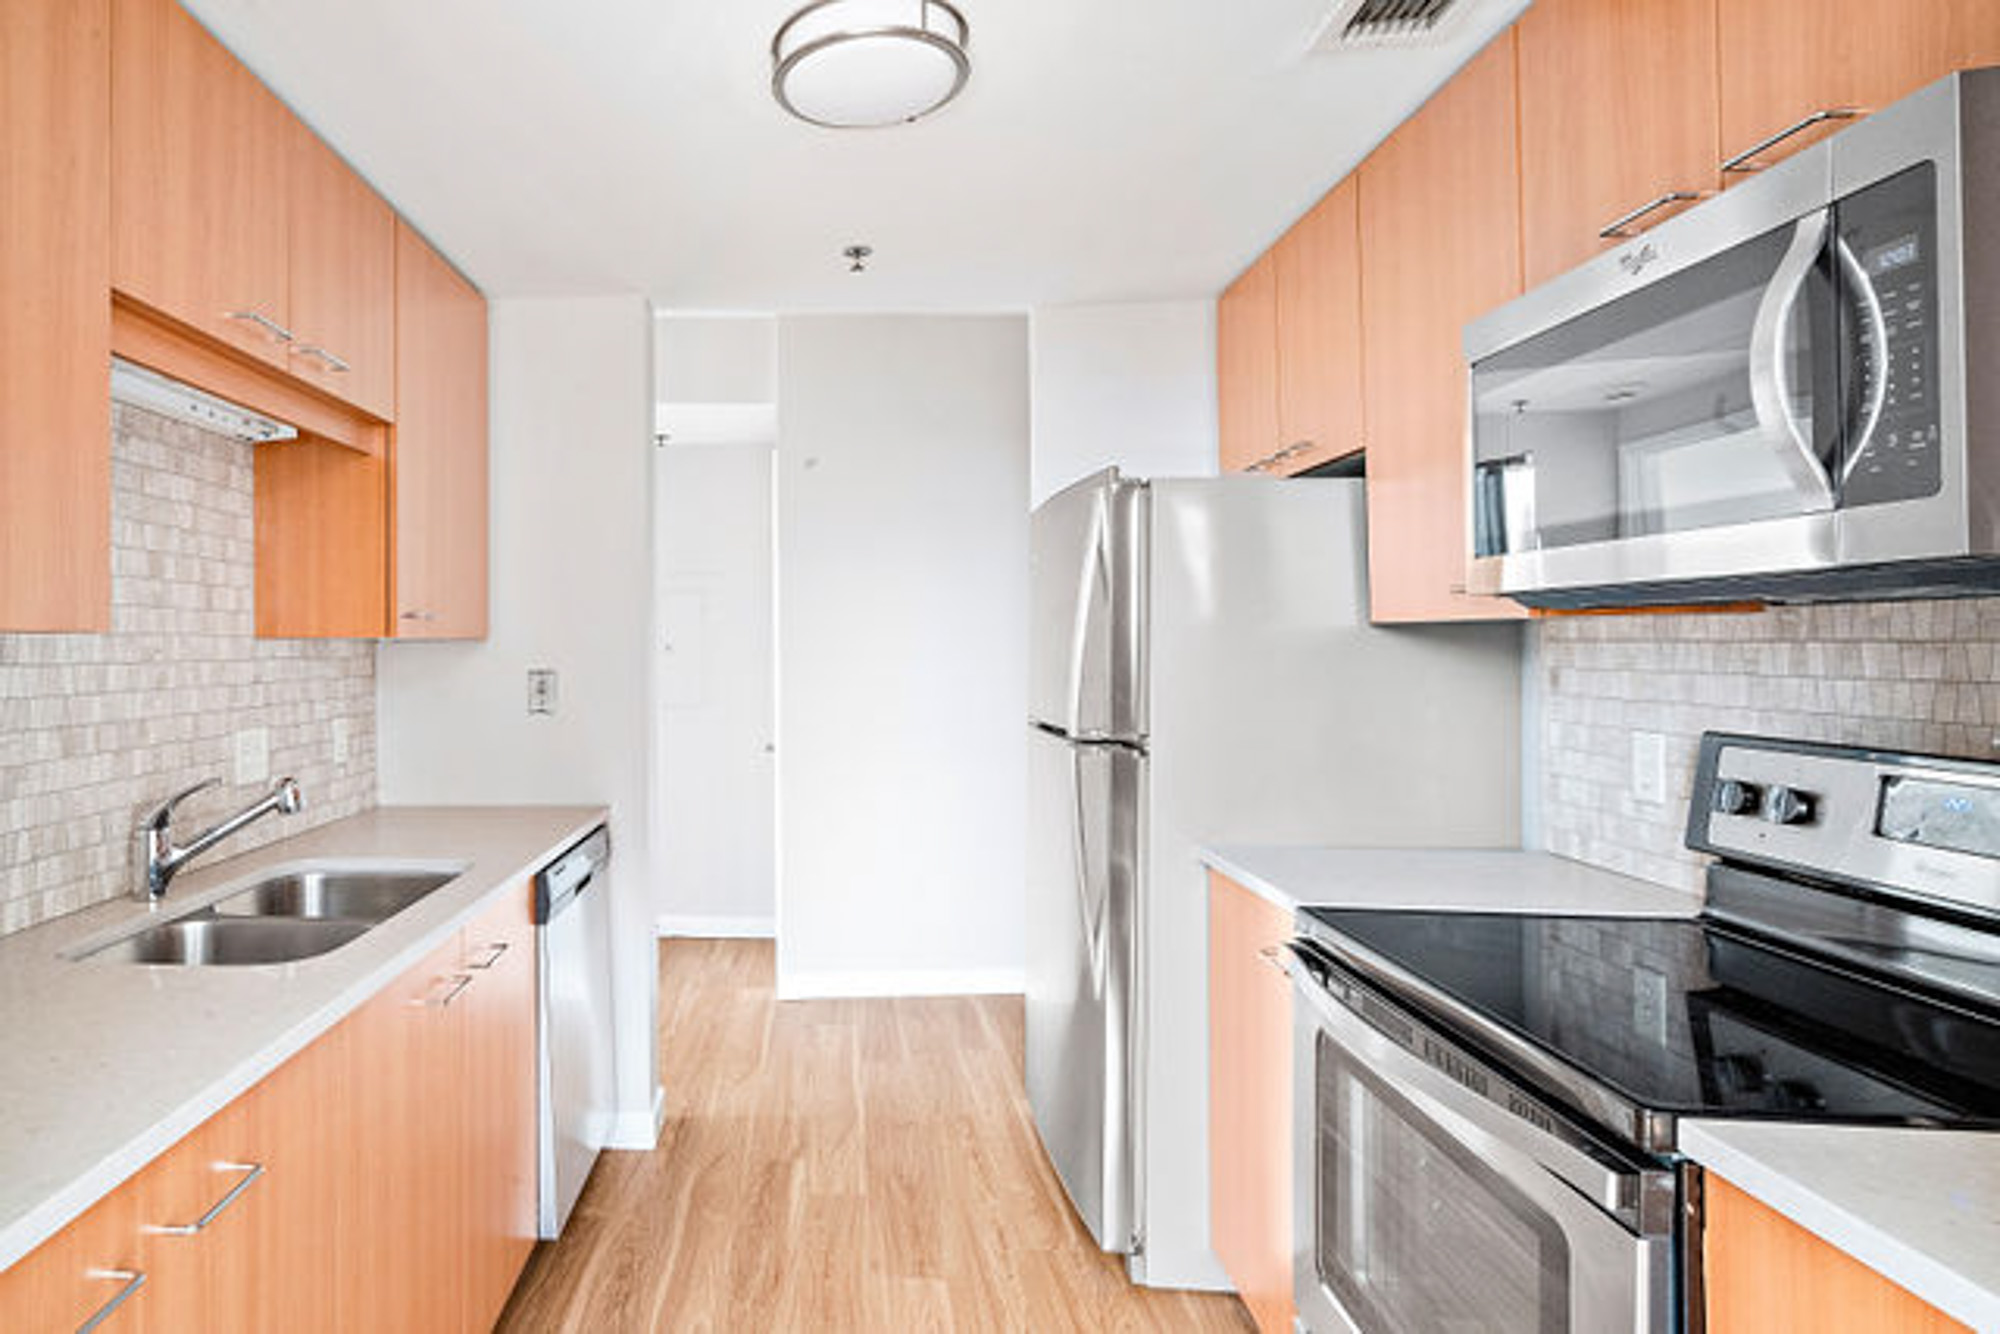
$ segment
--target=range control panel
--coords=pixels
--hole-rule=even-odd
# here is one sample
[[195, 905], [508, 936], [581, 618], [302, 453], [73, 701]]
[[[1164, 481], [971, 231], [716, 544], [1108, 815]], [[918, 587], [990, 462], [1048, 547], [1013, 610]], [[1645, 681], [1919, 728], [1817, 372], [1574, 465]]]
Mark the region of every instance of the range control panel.
[[1909, 895], [1989, 912], [2000, 911], [2000, 764], [1711, 732], [1703, 738], [1687, 827], [1687, 846], [1732, 861], [1832, 880], [1883, 893]]

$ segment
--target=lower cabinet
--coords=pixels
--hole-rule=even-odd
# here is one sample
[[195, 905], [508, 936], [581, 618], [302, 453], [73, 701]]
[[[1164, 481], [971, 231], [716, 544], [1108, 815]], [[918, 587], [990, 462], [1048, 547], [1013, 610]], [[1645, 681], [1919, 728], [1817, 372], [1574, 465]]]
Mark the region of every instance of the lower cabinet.
[[1292, 914], [1221, 875], [1210, 872], [1209, 1079], [1210, 1209], [1212, 1246], [1263, 1334], [1291, 1334], [1296, 1313], [1292, 1295], [1292, 1021], [1290, 983], [1263, 952], [1282, 946], [1293, 934]]
[[1704, 1279], [1708, 1334], [1970, 1334], [1968, 1329], [1874, 1270], [1710, 1172], [1704, 1182]]
[[75, 1330], [116, 1302], [97, 1329], [165, 1334], [348, 1331], [436, 1334], [492, 1329], [533, 1246], [536, 1221], [535, 944], [525, 883], [500, 896], [488, 910], [327, 1034], [193, 1131], [56, 1236], [0, 1275], [0, 1328], [25, 1334]]

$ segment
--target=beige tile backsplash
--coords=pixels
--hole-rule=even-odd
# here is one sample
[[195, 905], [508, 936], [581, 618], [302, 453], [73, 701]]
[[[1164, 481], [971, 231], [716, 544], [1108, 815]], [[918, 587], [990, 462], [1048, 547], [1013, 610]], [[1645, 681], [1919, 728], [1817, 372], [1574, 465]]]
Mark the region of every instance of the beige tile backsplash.
[[[264, 784], [233, 785], [234, 735], [245, 728], [268, 728], [271, 773], [296, 776], [307, 800], [300, 816], [267, 818], [211, 855], [220, 857], [365, 810], [375, 802], [375, 645], [353, 641], [260, 641], [254, 637], [253, 486], [251, 446], [121, 404], [113, 411], [113, 575], [111, 632], [103, 635], [0, 635], [0, 934], [116, 896], [133, 883], [133, 824], [141, 807], [203, 778], [220, 775], [225, 786], [187, 803], [183, 828], [198, 828], [260, 794]], [[334, 720], [346, 720], [349, 754], [345, 764], [334, 762]]]
[[[1702, 860], [1682, 847], [1685, 813], [1700, 734], [1709, 729], [1789, 736], [1981, 758], [2000, 755], [2000, 598], [1951, 601], [1789, 607], [1745, 614], [1600, 616], [1554, 619], [1536, 625], [1542, 704], [1540, 801], [1543, 844], [1551, 851], [1677, 888], [1699, 888]], [[1633, 789], [1633, 738], [1647, 731], [1665, 736], [1667, 766], [1665, 801], [1640, 801]]]

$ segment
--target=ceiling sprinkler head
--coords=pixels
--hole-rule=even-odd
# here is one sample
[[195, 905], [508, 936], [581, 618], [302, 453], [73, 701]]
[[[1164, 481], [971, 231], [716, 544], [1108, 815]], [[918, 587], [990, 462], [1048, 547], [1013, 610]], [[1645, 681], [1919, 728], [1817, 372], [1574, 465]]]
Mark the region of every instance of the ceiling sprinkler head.
[[845, 248], [842, 253], [849, 262], [849, 273], [861, 273], [866, 271], [867, 262], [874, 252], [871, 246], [856, 243]]

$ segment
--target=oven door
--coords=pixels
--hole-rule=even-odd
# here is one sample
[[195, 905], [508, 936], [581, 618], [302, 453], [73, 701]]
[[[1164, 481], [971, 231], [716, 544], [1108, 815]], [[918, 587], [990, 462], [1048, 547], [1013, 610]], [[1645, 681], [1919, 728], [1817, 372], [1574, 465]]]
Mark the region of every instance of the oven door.
[[[1295, 979], [1294, 1284], [1300, 1323], [1311, 1334], [1556, 1334], [1663, 1333], [1672, 1325], [1672, 1176], [1651, 1164], [1624, 1165], [1524, 1120], [1538, 1111], [1517, 1095], [1506, 1097], [1513, 1110], [1471, 1090], [1360, 1017], [1325, 981], [1294, 957], [1287, 966]], [[1460, 1078], [1492, 1089], [1477, 1063], [1446, 1060]], [[1393, 1009], [1370, 998], [1358, 1001], [1396, 1027]], [[1636, 1231], [1616, 1215], [1635, 1209], [1644, 1219]], [[1420, 1049], [1437, 1049], [1420, 1034]]]

